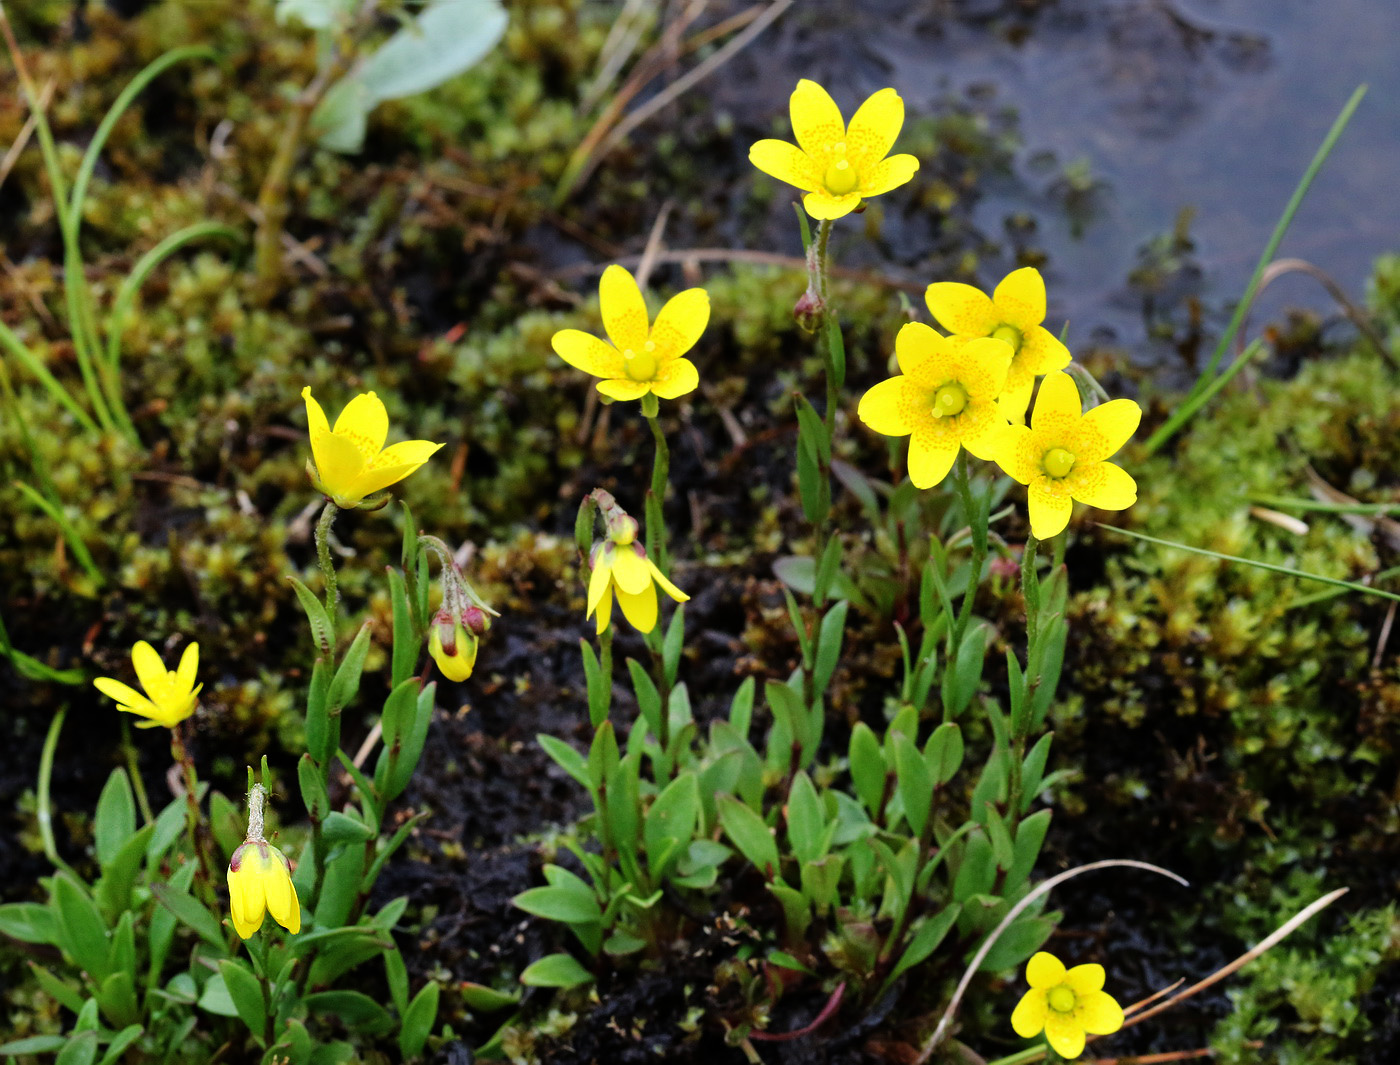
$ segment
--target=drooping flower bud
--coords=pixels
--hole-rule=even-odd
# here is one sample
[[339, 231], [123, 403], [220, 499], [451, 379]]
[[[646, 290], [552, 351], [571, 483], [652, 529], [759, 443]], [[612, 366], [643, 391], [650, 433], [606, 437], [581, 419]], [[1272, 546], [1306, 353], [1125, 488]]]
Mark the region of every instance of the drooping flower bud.
[[809, 334], [815, 333], [820, 327], [826, 316], [826, 305], [819, 295], [809, 287], [798, 300], [793, 309], [793, 316], [799, 327]]
[[[478, 636], [464, 627], [462, 619], [443, 609], [436, 614], [430, 627], [429, 642], [429, 652], [443, 674], [449, 680], [460, 682], [469, 678], [474, 667], [478, 649]], [[472, 606], [469, 610], [479, 609]]]

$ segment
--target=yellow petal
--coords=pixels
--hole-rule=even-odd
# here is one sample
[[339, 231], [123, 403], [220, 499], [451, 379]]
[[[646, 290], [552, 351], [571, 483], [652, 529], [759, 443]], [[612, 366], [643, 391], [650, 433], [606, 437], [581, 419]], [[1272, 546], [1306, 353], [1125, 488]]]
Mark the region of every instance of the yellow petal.
[[406, 478], [419, 469], [424, 463], [414, 463], [392, 466], [365, 472], [352, 483], [346, 495], [346, 500], [353, 500], [357, 502]]
[[640, 593], [651, 584], [651, 578], [647, 563], [639, 554], [634, 546], [621, 546], [616, 549], [612, 566], [612, 578], [619, 591], [634, 595]]
[[94, 679], [94, 685], [100, 692], [117, 701], [120, 710], [150, 717], [160, 713], [155, 705], [143, 695], [127, 685], [113, 678], [100, 677]]
[[338, 418], [333, 429], [334, 435], [346, 437], [352, 440], [367, 462], [380, 452], [387, 437], [388, 427], [387, 410], [374, 391], [355, 396], [346, 406]]
[[655, 381], [651, 383], [651, 390], [661, 399], [676, 399], [693, 391], [698, 387], [699, 379], [698, 371], [692, 362], [685, 358], [676, 358], [662, 364], [658, 371]]
[[359, 498], [372, 494], [404, 479], [420, 468], [443, 445], [425, 441], [404, 441], [387, 448], [378, 455], [370, 467], [366, 469], [351, 483], [350, 494]]
[[810, 216], [819, 220], [832, 220], [840, 218], [852, 212], [860, 205], [862, 198], [861, 193], [856, 191], [837, 198], [823, 189], [805, 195], [803, 201], [804, 207]]
[[997, 402], [1003, 417], [1012, 424], [1024, 425], [1034, 388], [1034, 377], [1030, 375], [1018, 374], [1014, 360], [1008, 375], [1006, 387]]
[[1042, 453], [1036, 448], [1031, 429], [1021, 425], [1010, 425], [1005, 429], [1000, 431], [991, 446], [994, 453], [993, 458], [1008, 476], [1022, 485], [1028, 485], [1039, 472]]
[[185, 692], [194, 690], [197, 675], [199, 657], [198, 644], [192, 641], [184, 650], [178, 667], [176, 684], [181, 692]]
[[642, 381], [634, 381], [628, 378], [599, 381], [596, 387], [598, 392], [612, 399], [622, 401], [639, 399], [640, 397], [653, 390], [652, 382]]
[[864, 179], [866, 169], [884, 159], [894, 145], [904, 121], [905, 111], [903, 100], [893, 88], [885, 88], [873, 94], [861, 105], [853, 116], [846, 131], [845, 141], [849, 157]]
[[1026, 979], [1031, 988], [1040, 989], [1047, 989], [1062, 983], [1066, 971], [1064, 966], [1054, 955], [1044, 951], [1039, 951], [1032, 956], [1027, 964]]
[[1074, 448], [1069, 446], [1078, 430], [1082, 408], [1080, 395], [1074, 381], [1066, 372], [1058, 371], [1045, 376], [1040, 385], [1031, 419], [1032, 428], [1038, 433], [1045, 433], [1064, 440], [1065, 444], [1072, 452]]
[[908, 474], [912, 483], [919, 489], [931, 488], [939, 483], [946, 477], [958, 454], [959, 446], [954, 439], [950, 447], [946, 438], [922, 425], [914, 430], [911, 439], [908, 458]]
[[598, 605], [596, 617], [596, 632], [600, 635], [606, 630], [610, 622], [614, 596], [612, 583], [610, 580], [605, 587], [605, 592]]
[[231, 864], [227, 877], [230, 899], [230, 911], [236, 931], [240, 937], [246, 940], [256, 933], [262, 924], [266, 906], [260, 860], [256, 845], [246, 845], [240, 849], [242, 861], [240, 868], [235, 871]]
[[264, 880], [265, 901], [267, 910], [276, 921], [293, 934], [299, 932], [301, 923], [300, 909], [294, 886], [291, 881], [289, 872], [275, 852]]
[[1081, 467], [1077, 465], [1065, 480], [1073, 498], [1099, 509], [1116, 511], [1130, 508], [1138, 500], [1135, 480], [1124, 470], [1111, 462], [1097, 462]]
[[1079, 996], [1074, 1013], [1074, 1018], [1087, 1032], [1098, 1035], [1110, 1034], [1121, 1029], [1124, 1022], [1123, 1011], [1117, 1002], [1101, 989]]
[[1072, 501], [1068, 492], [1049, 487], [1047, 479], [1042, 476], [1028, 485], [1028, 511], [1033, 534], [1040, 540], [1047, 540], [1063, 531], [1067, 526], [1072, 513]]
[[1008, 372], [1012, 359], [1012, 350], [1008, 344], [1000, 340], [989, 338], [968, 338], [954, 337], [947, 340], [946, 374], [952, 379], [960, 383], [966, 390], [970, 401], [993, 402], [1004, 392]]
[[1041, 326], [1037, 325], [1023, 331], [1021, 344], [1016, 354], [1015, 362], [1024, 372], [1037, 376], [1064, 369], [1071, 362], [1071, 354], [1065, 345], [1053, 334]]
[[565, 329], [554, 333], [551, 342], [554, 351], [572, 366], [596, 377], [609, 378], [624, 376], [624, 359], [619, 351], [597, 337], [577, 329]]
[[591, 616], [606, 597], [611, 579], [611, 560], [608, 553], [605, 549], [598, 552], [598, 560], [591, 573], [587, 594], [587, 602], [586, 617]]
[[648, 338], [649, 320], [644, 298], [632, 274], [619, 265], [610, 265], [603, 273], [600, 283], [600, 311], [606, 330], [615, 347], [621, 352], [629, 349], [640, 350]]
[[649, 569], [652, 580], [676, 602], [684, 602], [689, 601], [690, 597], [669, 580], [661, 570], [649, 559], [643, 559]]
[[859, 193], [865, 197], [871, 197], [888, 192], [910, 181], [919, 168], [919, 161], [914, 155], [903, 154], [889, 157], [860, 171]]
[[910, 434], [927, 413], [927, 403], [920, 409], [915, 401], [918, 396], [926, 396], [926, 390], [913, 385], [907, 377], [901, 375], [876, 384], [863, 395], [858, 406], [858, 416], [863, 423], [877, 433], [894, 437]]
[[806, 154], [821, 162], [830, 153], [833, 145], [845, 138], [845, 124], [838, 107], [824, 88], [809, 79], [801, 79], [790, 98], [790, 118], [798, 144]]
[[617, 599], [627, 620], [640, 632], [649, 633], [656, 627], [658, 613], [658, 606], [655, 587], [649, 580], [642, 592], [635, 594], [624, 591], [621, 587], [617, 587]]
[[1083, 1052], [1085, 1044], [1084, 1029], [1077, 1024], [1071, 1014], [1061, 1014], [1048, 1009], [1045, 1026], [1045, 1033], [1052, 1048], [1062, 1057], [1068, 1061], [1075, 1059]]
[[1024, 333], [1043, 322], [1046, 314], [1046, 296], [1044, 282], [1037, 269], [1030, 267], [1025, 267], [1008, 274], [995, 289], [992, 298], [1002, 321], [1013, 326]]
[[902, 372], [913, 381], [929, 387], [938, 387], [949, 378], [948, 365], [949, 347], [947, 339], [925, 324], [911, 321], [902, 327], [896, 337], [895, 347], [898, 364]]
[[1067, 971], [1063, 982], [1069, 986], [1075, 993], [1077, 997], [1082, 997], [1091, 993], [1101, 991], [1104, 985], [1106, 974], [1102, 965], [1091, 963], [1074, 966]]
[[306, 408], [309, 434], [314, 460], [318, 470], [324, 465], [321, 442], [332, 434], [324, 410], [313, 397], [310, 386], [304, 386], [302, 393]]
[[1007, 419], [1001, 414], [1000, 407], [994, 402], [983, 400], [970, 404], [956, 419], [960, 442], [974, 457], [987, 461], [995, 461], [998, 451], [1001, 431], [1008, 427]]
[[161, 658], [147, 641], [138, 641], [132, 648], [131, 657], [137, 677], [142, 686], [153, 701], [159, 698], [169, 685], [168, 673]]
[[1126, 399], [1116, 399], [1103, 404], [1086, 413], [1079, 425], [1080, 439], [1078, 447], [1074, 449], [1077, 455], [1088, 461], [1099, 461], [1107, 458], [1123, 447], [1136, 431], [1140, 423], [1142, 411], [1136, 402]]
[[354, 485], [366, 466], [365, 457], [353, 441], [347, 437], [331, 433], [312, 438], [312, 446], [319, 480], [327, 492], [341, 505], [352, 505], [363, 498], [363, 493], [355, 494]]
[[796, 187], [805, 192], [812, 192], [821, 187], [810, 158], [796, 145], [776, 139], [765, 139], [757, 142], [750, 148], [749, 157], [751, 164], [764, 173]]
[[940, 282], [929, 285], [925, 294], [930, 313], [941, 326], [951, 332], [967, 336], [988, 336], [1002, 321], [991, 299], [973, 286], [954, 282]]
[[707, 292], [701, 288], [691, 288], [680, 293], [668, 300], [659, 313], [648, 337], [656, 346], [657, 354], [663, 359], [669, 356], [680, 356], [692, 348], [705, 330], [710, 314], [710, 300]]
[[1043, 1031], [1048, 1010], [1045, 990], [1032, 988], [1023, 996], [1012, 1014], [1011, 1023], [1016, 1033], [1023, 1038], [1032, 1038]]

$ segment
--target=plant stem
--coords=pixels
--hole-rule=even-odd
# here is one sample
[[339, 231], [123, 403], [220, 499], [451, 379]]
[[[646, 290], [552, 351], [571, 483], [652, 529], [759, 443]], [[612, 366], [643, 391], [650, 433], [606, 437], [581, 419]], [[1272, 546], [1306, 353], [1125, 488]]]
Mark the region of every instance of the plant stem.
[[1028, 661], [1036, 642], [1039, 618], [1040, 596], [1040, 588], [1036, 565], [1039, 540], [1031, 533], [1027, 539], [1023, 552], [1021, 567], [1021, 582], [1024, 606], [1026, 614]]
[[185, 726], [182, 721], [170, 729], [172, 757], [182, 768], [185, 783], [187, 814], [187, 830], [190, 843], [199, 865], [199, 876], [195, 879], [202, 880], [203, 902], [212, 909], [216, 907], [214, 889], [216, 878], [210, 852], [210, 841], [206, 837], [198, 795], [198, 781], [193, 759], [185, 742], [183, 733]]
[[957, 654], [972, 613], [987, 553], [988, 536], [986, 527], [979, 527], [981, 513], [973, 495], [966, 451], [960, 450], [954, 468], [954, 483], [970, 530], [971, 548], [969, 582], [963, 596], [951, 636], [951, 654]]
[[121, 722], [121, 744], [132, 786], [144, 823], [149, 824], [154, 820], [147, 792], [139, 770], [137, 753], [131, 740], [129, 724], [124, 718]]
[[655, 503], [649, 510], [645, 539], [646, 552], [663, 574], [670, 575], [670, 556], [667, 531], [664, 522], [663, 506], [669, 481], [669, 449], [657, 416], [644, 413], [652, 433], [655, 444], [654, 458], [650, 489], [650, 494]]
[[331, 553], [329, 541], [330, 533], [338, 508], [334, 502], [327, 499], [315, 529], [315, 539], [319, 565], [325, 579], [325, 598], [327, 610], [334, 623], [338, 602], [338, 587], [334, 563]]

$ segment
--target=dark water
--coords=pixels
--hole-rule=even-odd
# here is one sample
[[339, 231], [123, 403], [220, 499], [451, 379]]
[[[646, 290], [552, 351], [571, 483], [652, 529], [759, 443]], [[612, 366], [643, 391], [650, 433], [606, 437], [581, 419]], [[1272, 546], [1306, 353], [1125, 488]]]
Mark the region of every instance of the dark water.
[[[1191, 230], [1204, 298], [1217, 309], [1240, 294], [1291, 191], [1349, 94], [1364, 81], [1371, 89], [1294, 223], [1279, 253], [1310, 260], [1358, 298], [1375, 256], [1400, 247], [1400, 0], [928, 0], [913, 2], [799, 3], [772, 32], [778, 39], [764, 61], [766, 78], [810, 76], [825, 83], [844, 108], [883, 85], [897, 86], [912, 114], [930, 112], [940, 98], [971, 92], [1017, 112], [1024, 145], [1015, 162], [1016, 180], [982, 199], [976, 218], [984, 233], [999, 234], [1006, 215], [1024, 211], [1036, 220], [1035, 244], [1049, 253], [1052, 320], [1069, 319], [1071, 348], [1104, 342], [1150, 360], [1140, 303], [1124, 282], [1145, 240], [1171, 230], [1184, 207], [1196, 212]], [[1334, 306], [1313, 280], [1294, 275], [1275, 282], [1259, 305], [1262, 318], [1297, 304], [1331, 314]], [[1064, 169], [1076, 163], [1088, 173], [1090, 191], [1066, 209]], [[985, 261], [981, 281], [992, 285], [1013, 262]]]

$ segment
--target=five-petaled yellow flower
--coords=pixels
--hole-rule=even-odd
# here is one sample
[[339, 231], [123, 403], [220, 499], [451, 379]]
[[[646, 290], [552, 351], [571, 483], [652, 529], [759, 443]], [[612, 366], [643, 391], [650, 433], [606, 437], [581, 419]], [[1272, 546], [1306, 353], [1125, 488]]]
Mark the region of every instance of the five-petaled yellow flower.
[[995, 460], [1010, 477], [1027, 487], [1028, 505], [1032, 533], [1041, 540], [1057, 535], [1068, 525], [1074, 499], [1103, 510], [1124, 510], [1136, 502], [1136, 482], [1125, 470], [1105, 460], [1121, 448], [1135, 432], [1141, 419], [1141, 409], [1133, 400], [1115, 399], [1082, 414], [1080, 392], [1068, 373], [1056, 372], [1047, 375], [1041, 384], [1029, 426], [1013, 425], [1002, 431], [995, 446]]
[[811, 80], [801, 79], [790, 98], [790, 117], [797, 145], [774, 139], [759, 140], [751, 147], [749, 158], [754, 167], [805, 192], [804, 205], [811, 217], [824, 220], [840, 218], [859, 207], [863, 199], [882, 194], [908, 182], [919, 168], [918, 159], [908, 154], [888, 156], [904, 121], [904, 103], [893, 87], [877, 91], [860, 106], [847, 126], [838, 107], [824, 88]]
[[388, 417], [384, 405], [374, 392], [358, 395], [347, 404], [332, 429], [322, 408], [312, 395], [310, 385], [301, 390], [306, 406], [311, 446], [315, 462], [317, 487], [339, 507], [348, 509], [356, 506], [366, 497], [406, 478], [422, 466], [443, 445], [423, 440], [409, 440], [384, 447], [388, 431]]
[[593, 568], [588, 588], [586, 617], [596, 614], [597, 633], [602, 634], [610, 622], [614, 595], [628, 621], [640, 632], [649, 633], [656, 627], [658, 616], [658, 601], [656, 591], [658, 586], [677, 602], [686, 602], [691, 598], [670, 581], [646, 555], [641, 545], [635, 543], [627, 533], [615, 535], [594, 546], [591, 560]]
[[267, 912], [292, 935], [298, 933], [301, 925], [301, 911], [295, 888], [291, 880], [289, 863], [282, 851], [262, 839], [247, 841], [235, 850], [229, 864], [227, 879], [230, 897], [230, 910], [236, 932], [245, 941], [259, 930]]
[[1069, 351], [1060, 340], [1042, 326], [1047, 313], [1044, 281], [1037, 270], [1027, 267], [1013, 271], [999, 283], [990, 298], [973, 286], [954, 282], [940, 282], [929, 285], [926, 291], [926, 302], [932, 315], [946, 329], [955, 335], [996, 337], [1010, 344], [1014, 353], [1001, 404], [1009, 421], [1023, 423], [1036, 377], [1064, 368], [1072, 360]]
[[696, 366], [683, 355], [695, 345], [708, 323], [710, 308], [708, 293], [699, 287], [680, 292], [663, 305], [654, 323], [650, 323], [645, 300], [634, 277], [622, 266], [612, 265], [605, 270], [600, 281], [600, 312], [611, 344], [581, 330], [567, 329], [555, 333], [551, 341], [555, 352], [569, 364], [601, 379], [596, 390], [614, 400], [635, 400], [651, 392], [661, 399], [675, 399], [696, 389], [699, 379]]
[[907, 323], [896, 336], [896, 354], [902, 374], [875, 385], [861, 398], [857, 415], [874, 431], [889, 436], [911, 435], [908, 462], [909, 479], [920, 489], [930, 488], [944, 479], [962, 447], [978, 458], [994, 459], [994, 445], [1007, 422], [995, 403], [1003, 391], [1012, 355], [1009, 345], [999, 339], [944, 337], [922, 323]]
[[132, 661], [138, 679], [145, 691], [144, 695], [122, 682], [110, 677], [97, 677], [93, 683], [102, 693], [116, 700], [120, 711], [136, 714], [147, 719], [136, 723], [138, 728], [166, 727], [173, 728], [194, 713], [202, 685], [195, 685], [198, 662], [198, 644], [192, 642], [184, 649], [177, 671], [167, 671], [161, 658], [149, 643], [140, 640], [132, 648]]
[[1102, 989], [1106, 973], [1099, 964], [1084, 964], [1068, 969], [1053, 955], [1042, 951], [1035, 954], [1027, 965], [1026, 976], [1030, 987], [1013, 1012], [1011, 1023], [1017, 1034], [1024, 1038], [1032, 1038], [1043, 1030], [1051, 1047], [1063, 1058], [1071, 1061], [1084, 1051], [1086, 1033], [1100, 1035], [1116, 1032], [1123, 1026], [1124, 1014], [1118, 1003]]

